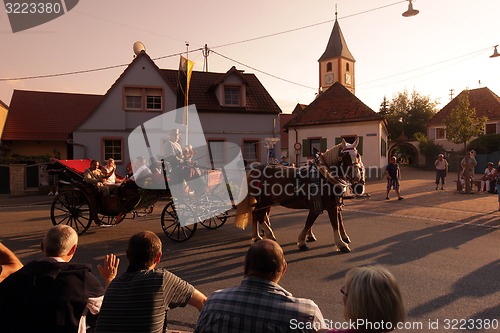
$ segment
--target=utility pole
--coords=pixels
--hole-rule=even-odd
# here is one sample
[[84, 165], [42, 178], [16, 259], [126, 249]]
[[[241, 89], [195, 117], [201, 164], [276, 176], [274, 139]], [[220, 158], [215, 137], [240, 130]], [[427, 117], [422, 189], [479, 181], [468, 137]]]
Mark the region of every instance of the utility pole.
[[206, 43], [203, 50], [202, 49], [202, 54], [204, 58], [204, 62], [203, 69], [205, 72], [208, 72], [208, 57], [210, 53], [210, 51]]

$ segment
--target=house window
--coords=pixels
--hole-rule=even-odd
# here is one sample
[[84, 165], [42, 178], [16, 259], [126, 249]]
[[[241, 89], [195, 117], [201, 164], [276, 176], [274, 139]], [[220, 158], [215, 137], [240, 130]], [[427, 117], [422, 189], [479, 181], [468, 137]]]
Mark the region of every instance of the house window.
[[124, 87], [124, 109], [130, 111], [162, 111], [163, 105], [163, 88], [130, 87]]
[[317, 149], [318, 152], [321, 152], [321, 138], [315, 138], [309, 140], [309, 150], [312, 157]]
[[109, 158], [113, 158], [116, 162], [122, 162], [123, 160], [123, 139], [121, 138], [105, 138], [102, 140], [103, 152], [103, 161], [107, 161]]
[[385, 139], [383, 137], [381, 140], [381, 156], [386, 157], [387, 155], [387, 143]]
[[244, 140], [243, 147], [243, 158], [248, 162], [253, 162], [258, 161], [258, 155], [259, 141], [257, 140]]
[[326, 70], [327, 72], [331, 72], [332, 70], [332, 63], [330, 62], [328, 62], [326, 66]]
[[208, 140], [208, 144], [210, 159], [211, 163], [214, 168], [220, 168], [224, 163], [224, 153], [225, 141], [223, 140]]
[[230, 86], [225, 86], [224, 89], [224, 101], [225, 105], [235, 106], [239, 106], [241, 105], [240, 98], [240, 87]]
[[446, 128], [436, 128], [435, 131], [435, 138], [438, 139], [444, 139], [446, 138], [445, 129]]
[[497, 133], [496, 128], [497, 130], [497, 124], [495, 123], [488, 123], [490, 124], [486, 124], [485, 129], [485, 134], [495, 134]]
[[149, 110], [161, 110], [162, 108], [162, 103], [161, 96], [147, 96], [146, 99], [146, 109]]
[[140, 110], [142, 109], [142, 96], [126, 96], [126, 109], [131, 110], [133, 109]]

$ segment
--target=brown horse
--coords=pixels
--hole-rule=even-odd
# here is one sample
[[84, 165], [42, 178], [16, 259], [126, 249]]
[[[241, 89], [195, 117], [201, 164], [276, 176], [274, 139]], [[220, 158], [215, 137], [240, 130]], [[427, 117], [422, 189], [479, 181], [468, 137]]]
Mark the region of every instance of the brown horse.
[[248, 194], [246, 198], [237, 208], [236, 225], [244, 228], [250, 219], [252, 223], [252, 240], [261, 239], [257, 224], [259, 223], [267, 238], [275, 239], [269, 219], [271, 207], [278, 204], [291, 209], [308, 209], [309, 213], [304, 227], [298, 238], [297, 244], [301, 250], [308, 250], [307, 241], [317, 240], [312, 232], [312, 226], [319, 215], [325, 210], [327, 211], [333, 228], [335, 243], [342, 252], [350, 252], [348, 244], [350, 240], [344, 227], [341, 211], [342, 197], [346, 189], [350, 185], [356, 194], [362, 194], [364, 189], [364, 170], [357, 149], [358, 139], [353, 144], [349, 144], [344, 141], [322, 154], [317, 154], [315, 160], [306, 167], [298, 168], [274, 165], [264, 166], [252, 166], [247, 174], [248, 188]]

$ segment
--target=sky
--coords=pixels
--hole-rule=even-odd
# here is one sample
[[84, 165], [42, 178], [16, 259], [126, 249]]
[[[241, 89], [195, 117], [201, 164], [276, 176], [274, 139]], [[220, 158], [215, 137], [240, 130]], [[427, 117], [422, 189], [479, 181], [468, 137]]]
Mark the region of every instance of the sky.
[[[81, 0], [72, 10], [58, 18], [28, 30], [13, 33], [4, 7], [0, 6], [0, 100], [9, 105], [14, 89], [27, 90], [104, 94], [134, 58], [133, 43], [140, 40], [145, 46], [146, 51], [159, 67], [165, 69], [178, 69], [179, 55], [189, 49], [189, 58], [195, 62], [194, 70], [204, 70], [204, 58], [200, 49], [206, 44], [210, 50], [208, 61], [208, 71], [224, 73], [232, 67], [255, 74], [285, 113], [290, 113], [297, 103], [308, 104], [314, 100], [319, 85], [318, 60], [324, 51], [334, 23], [336, 5], [340, 27], [355, 61], [356, 96], [377, 113], [385, 96], [389, 101], [402, 91], [415, 91], [438, 102], [441, 109], [449, 102], [451, 88], [455, 97], [463, 90], [487, 87], [500, 96], [500, 57], [490, 58], [494, 45], [500, 44], [499, 0], [452, 1], [448, 0], [414, 0], [413, 7], [421, 12], [414, 17], [402, 17], [402, 13], [408, 9], [408, 0], [311, 0], [307, 1], [273, 0], [236, 1], [232, 0], [193, 1], [157, 0]], [[33, 79], [10, 79], [79, 72], [85, 73]]]

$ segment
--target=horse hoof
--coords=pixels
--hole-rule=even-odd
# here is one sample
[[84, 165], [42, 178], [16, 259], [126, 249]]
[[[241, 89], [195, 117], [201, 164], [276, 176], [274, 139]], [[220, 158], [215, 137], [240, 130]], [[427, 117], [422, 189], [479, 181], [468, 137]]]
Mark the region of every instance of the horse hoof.
[[344, 238], [342, 239], [343, 241], [344, 242], [348, 244], [352, 243], [351, 242], [349, 237]]
[[351, 252], [351, 248], [350, 250], [349, 246], [346, 245], [345, 247], [340, 247], [339, 250], [344, 253], [349, 253]]
[[305, 244], [303, 245], [299, 245], [299, 250], [302, 251], [308, 251], [309, 249], [309, 247]]
[[307, 237], [307, 241], [309, 242], [313, 242], [317, 241], [317, 238], [313, 235], [311, 235]]

